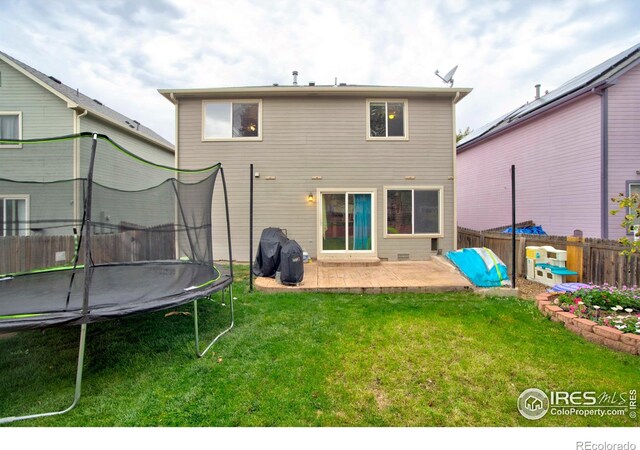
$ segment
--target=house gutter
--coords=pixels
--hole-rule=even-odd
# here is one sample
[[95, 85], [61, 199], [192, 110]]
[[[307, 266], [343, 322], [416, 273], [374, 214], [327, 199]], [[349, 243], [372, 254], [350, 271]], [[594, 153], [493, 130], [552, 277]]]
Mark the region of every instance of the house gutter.
[[179, 103], [177, 99], [173, 93], [170, 93], [170, 101], [175, 105], [174, 118], [175, 123], [174, 126], [174, 131], [175, 135], [174, 138], [175, 142], [174, 155], [174, 167], [178, 168], [179, 166], [178, 150], [179, 144], [179, 138], [178, 134], [179, 126], [178, 127], [179, 121]]
[[[172, 92], [169, 97], [170, 101], [174, 104], [174, 131], [175, 135], [174, 138], [175, 142], [174, 151], [174, 167], [177, 168], [179, 167], [179, 136], [178, 132], [179, 128], [179, 106], [178, 101]], [[178, 259], [180, 258], [180, 246], [178, 233], [175, 233], [175, 258]], [[179, 223], [179, 213], [177, 205], [174, 211], [174, 223]], [[178, 178], [178, 174], [176, 172], [176, 178]]]

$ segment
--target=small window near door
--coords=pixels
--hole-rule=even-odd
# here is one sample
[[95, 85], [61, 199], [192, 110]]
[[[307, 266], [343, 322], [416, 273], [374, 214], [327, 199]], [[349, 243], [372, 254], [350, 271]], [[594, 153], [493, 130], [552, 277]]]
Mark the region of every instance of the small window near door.
[[442, 202], [442, 187], [423, 187], [418, 188], [385, 188], [386, 210], [386, 237], [415, 236], [441, 236]]
[[0, 197], [0, 236], [24, 236], [28, 235], [28, 215], [27, 198]]

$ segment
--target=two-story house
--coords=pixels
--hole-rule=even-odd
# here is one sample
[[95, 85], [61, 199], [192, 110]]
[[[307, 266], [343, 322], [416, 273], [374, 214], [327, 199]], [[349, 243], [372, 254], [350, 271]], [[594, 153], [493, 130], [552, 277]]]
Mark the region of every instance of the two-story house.
[[[174, 166], [174, 146], [152, 130], [135, 120], [125, 116], [108, 107], [98, 100], [66, 85], [53, 76], [49, 76], [0, 51], [0, 140], [19, 140], [38, 139], [76, 134], [83, 132], [94, 132], [104, 134], [141, 157], [159, 164]], [[67, 180], [81, 178], [86, 175], [89, 153], [80, 149], [80, 141], [76, 139], [61, 143], [47, 153], [36, 156], [24, 145], [10, 145], [0, 143], [0, 179], [39, 181]], [[31, 226], [31, 222], [36, 223], [42, 218], [55, 216], [80, 218], [82, 205], [82, 192], [79, 188], [72, 205], [67, 201], [54, 204], [26, 185], [6, 185], [0, 186], [0, 236], [61, 233], [70, 235], [71, 229], [39, 229], [37, 225]], [[100, 175], [102, 180], [114, 180], [118, 186], [128, 185], [135, 190], [138, 180], [145, 178], [145, 174], [135, 172], [133, 167], [120, 167]], [[107, 211], [102, 214], [116, 219], [117, 214]]]
[[[249, 229], [250, 177], [254, 178], [254, 249], [263, 228], [281, 227], [315, 259], [354, 259], [423, 260], [438, 252], [454, 249], [456, 244], [455, 139], [455, 105], [472, 90], [464, 88], [397, 87], [349, 85], [321, 86], [305, 85], [195, 89], [160, 89], [160, 93], [174, 104], [177, 124], [176, 160], [180, 168], [195, 168], [222, 161], [229, 187], [234, 259], [249, 261]], [[214, 229], [214, 245], [226, 250], [225, 229]], [[214, 214], [223, 215], [220, 196], [214, 198]]]

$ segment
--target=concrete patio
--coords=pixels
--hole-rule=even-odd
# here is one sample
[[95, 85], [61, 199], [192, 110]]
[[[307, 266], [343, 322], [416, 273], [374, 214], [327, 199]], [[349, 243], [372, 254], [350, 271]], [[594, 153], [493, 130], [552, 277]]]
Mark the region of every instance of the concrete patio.
[[453, 266], [441, 257], [434, 257], [428, 261], [381, 262], [375, 264], [359, 265], [351, 263], [339, 264], [329, 264], [313, 262], [305, 265], [304, 281], [298, 286], [285, 286], [277, 283], [274, 278], [257, 277], [255, 281], [256, 289], [266, 292], [302, 291], [310, 292], [371, 293], [393, 293], [404, 292], [423, 293], [467, 290], [472, 289], [471, 283]]

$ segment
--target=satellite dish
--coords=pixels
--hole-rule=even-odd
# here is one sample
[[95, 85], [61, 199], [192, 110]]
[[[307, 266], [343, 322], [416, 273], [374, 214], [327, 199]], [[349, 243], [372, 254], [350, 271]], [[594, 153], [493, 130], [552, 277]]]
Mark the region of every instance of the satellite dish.
[[453, 78], [452, 78], [456, 71], [458, 67], [458, 65], [457, 65], [449, 71], [444, 77], [440, 76], [438, 70], [435, 71], [435, 75], [442, 79], [445, 84], [449, 84], [449, 87], [452, 87], [454, 82]]

